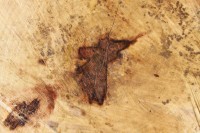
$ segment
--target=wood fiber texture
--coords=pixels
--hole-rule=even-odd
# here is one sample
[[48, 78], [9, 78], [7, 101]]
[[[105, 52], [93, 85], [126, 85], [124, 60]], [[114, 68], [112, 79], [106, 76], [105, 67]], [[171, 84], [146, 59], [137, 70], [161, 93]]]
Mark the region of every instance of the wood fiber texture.
[[[200, 39], [200, 0], [194, 0], [83, 0], [0, 0], [0, 93], [0, 133], [8, 133], [12, 132], [19, 133], [41, 133], [125, 133], [196, 133], [200, 132], [200, 99]], [[125, 40], [132, 41], [130, 38], [144, 32], [147, 33], [136, 42], [130, 43]], [[35, 108], [30, 107], [30, 102], [37, 98], [39, 102]], [[109, 38], [101, 37], [109, 32]], [[21, 119], [17, 117], [23, 111]], [[19, 106], [24, 108], [15, 111]], [[79, 75], [76, 67], [79, 66]]]

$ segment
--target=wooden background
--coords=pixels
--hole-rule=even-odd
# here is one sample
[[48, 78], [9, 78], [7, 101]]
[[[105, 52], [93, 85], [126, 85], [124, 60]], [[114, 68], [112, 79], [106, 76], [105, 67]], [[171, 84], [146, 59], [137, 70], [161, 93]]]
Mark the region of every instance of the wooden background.
[[[0, 0], [0, 99], [1, 103], [0, 112], [0, 132], [33, 133], [109, 133], [113, 132], [126, 133], [198, 133], [200, 121], [199, 109], [200, 105], [200, 26], [200, 0], [194, 0], [96, 0]], [[110, 31], [112, 28], [111, 37], [117, 39], [124, 39], [129, 38], [143, 32], [148, 33], [137, 41], [134, 45], [123, 51], [123, 58], [109, 65], [108, 82], [108, 93], [104, 105], [100, 106], [96, 104], [90, 105], [77, 83], [74, 77], [74, 73], [78, 60], [78, 52], [77, 51], [80, 46], [92, 46], [96, 44], [100, 36]], [[4, 126], [3, 122], [9, 113], [6, 111], [5, 107], [12, 109], [18, 102], [24, 101], [28, 102], [37, 97], [41, 99], [41, 105], [38, 111], [33, 115], [25, 126], [16, 128], [13, 132], [9, 128]], [[57, 94], [57, 98], [55, 101], [55, 109], [48, 111], [46, 105], [49, 100], [44, 91], [45, 85], [52, 86]]]

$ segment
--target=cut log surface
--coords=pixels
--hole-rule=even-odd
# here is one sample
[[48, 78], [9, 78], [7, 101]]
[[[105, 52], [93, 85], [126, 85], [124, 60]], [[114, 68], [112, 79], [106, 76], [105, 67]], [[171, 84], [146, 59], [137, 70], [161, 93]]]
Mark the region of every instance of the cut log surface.
[[[200, 133], [200, 29], [200, 0], [194, 0], [81, 0], [0, 0], [0, 74], [0, 133], [14, 132], [19, 133], [111, 133]], [[89, 80], [91, 76], [84, 75], [87, 79], [87, 84], [83, 91], [76, 72], [78, 67], [84, 65], [89, 60], [83, 59], [81, 61], [78, 52], [80, 48], [87, 47], [94, 48], [103, 36], [108, 35], [114, 40], [130, 40], [136, 36], [141, 35], [134, 44], [120, 52], [119, 57], [114, 61], [108, 64], [103, 75], [98, 68], [98, 73], [102, 75], [98, 78], [98, 82], [94, 79]], [[91, 94], [94, 102], [89, 102], [86, 92], [92, 88], [97, 93], [103, 90], [97, 91], [95, 87], [106, 88], [104, 101], [99, 104], [95, 102], [96, 98]], [[98, 51], [90, 51], [90, 53], [83, 53], [94, 60], [96, 64], [90, 64], [97, 67], [104, 58], [110, 59], [105, 54], [100, 60], [94, 55], [99, 55]], [[100, 46], [107, 46], [111, 49], [113, 48], [105, 43]], [[88, 66], [84, 71], [90, 71]], [[100, 52], [107, 49], [104, 47]], [[102, 83], [104, 87], [99, 87]], [[92, 75], [94, 78], [98, 75]]]

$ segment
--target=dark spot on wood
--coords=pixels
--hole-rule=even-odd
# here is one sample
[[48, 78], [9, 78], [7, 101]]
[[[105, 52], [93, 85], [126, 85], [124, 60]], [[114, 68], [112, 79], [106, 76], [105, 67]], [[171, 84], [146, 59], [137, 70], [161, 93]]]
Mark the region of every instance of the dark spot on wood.
[[186, 45], [184, 46], [187, 51], [193, 51], [195, 50], [191, 47]]
[[51, 31], [52, 32], [54, 29], [53, 28], [49, 26], [42, 23], [38, 24], [39, 31], [43, 38], [47, 39], [49, 36]]
[[19, 126], [24, 126], [29, 119], [29, 117], [33, 114], [38, 110], [40, 101], [38, 99], [34, 99], [31, 103], [27, 104], [24, 100], [22, 103], [17, 104], [17, 105], [4, 121], [4, 125], [8, 127], [12, 130], [16, 129]]
[[42, 104], [41, 109], [42, 107], [44, 112], [44, 109], [46, 114], [45, 115], [51, 114], [55, 107], [55, 102], [57, 98], [57, 91], [60, 89], [59, 86], [55, 85], [51, 86], [53, 85], [46, 85], [40, 84], [42, 85], [37, 85], [36, 87], [32, 89], [33, 93], [36, 93], [38, 96], [41, 102], [41, 106]]
[[196, 72], [193, 72], [194, 77], [197, 77], [195, 78], [200, 77], [200, 71]]
[[169, 58], [170, 57], [172, 52], [169, 50], [170, 46], [172, 45], [172, 41], [174, 37], [173, 35], [166, 35], [168, 36], [162, 35], [161, 38], [161, 42], [163, 45], [162, 44], [162, 49], [163, 51], [159, 54], [162, 56], [166, 58]]
[[154, 74], [155, 77], [159, 77], [159, 75], [158, 74]]
[[184, 76], [186, 77], [189, 73], [190, 72], [188, 67], [184, 72]]
[[178, 53], [180, 54], [178, 55], [183, 56], [183, 53], [181, 52]]
[[44, 60], [45, 59], [39, 59], [38, 62], [39, 64], [44, 65], [46, 64]]
[[109, 36], [104, 37], [100, 39], [96, 46], [88, 47], [80, 47], [78, 50], [79, 59], [85, 59], [86, 63], [80, 66], [78, 66], [76, 72], [79, 78], [78, 82], [80, 85], [83, 91], [87, 94], [89, 102], [90, 103], [92, 103], [92, 101], [96, 101], [99, 105], [102, 105], [106, 97], [107, 89], [107, 85], [108, 65], [109, 63], [114, 61], [120, 57], [120, 52], [125, 49], [129, 47], [132, 44], [136, 42], [137, 38], [141, 37], [143, 35], [141, 34], [136, 37], [130, 40], [117, 40], [109, 38]]
[[47, 98], [48, 106], [48, 110], [49, 108], [50, 112], [54, 109], [55, 105], [55, 100], [57, 97], [57, 93], [51, 88], [53, 87], [48, 86], [44, 87], [46, 88], [45, 94]]
[[113, 126], [111, 123], [107, 122], [104, 124], [110, 127], [114, 127]]
[[68, 96], [67, 94], [66, 97], [69, 101], [70, 97], [69, 94]]
[[168, 50], [166, 50], [162, 52], [161, 51], [160, 55], [168, 59], [171, 55], [172, 53], [172, 51]]
[[200, 55], [200, 52], [192, 52], [189, 54], [194, 55]]
[[171, 100], [172, 99], [167, 99], [166, 101], [162, 101], [163, 105], [164, 105], [168, 104]]
[[157, 0], [158, 3], [163, 3], [163, 0]]

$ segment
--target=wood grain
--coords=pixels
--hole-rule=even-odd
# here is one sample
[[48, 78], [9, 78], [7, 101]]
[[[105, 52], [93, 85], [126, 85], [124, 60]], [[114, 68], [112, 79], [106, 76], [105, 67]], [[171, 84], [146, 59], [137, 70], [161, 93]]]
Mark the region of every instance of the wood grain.
[[[18, 103], [25, 101], [28, 103], [33, 99], [40, 98], [40, 107], [37, 111], [30, 119], [25, 126], [16, 128], [15, 132], [23, 133], [30, 132], [38, 132], [49, 133], [57, 132], [61, 133], [82, 132], [101, 133], [99, 132], [162, 133], [195, 133], [199, 132], [200, 115], [199, 111], [200, 105], [199, 93], [200, 77], [200, 72], [199, 68], [200, 64], [200, 6], [199, 0], [150, 0], [146, 1], [136, 0], [106, 0], [91, 0], [87, 1], [83, 0], [60, 0], [56, 1], [40, 0], [0, 0], [0, 74], [0, 133], [12, 132], [2, 123]], [[119, 40], [128, 38], [142, 32], [148, 33], [136, 42], [133, 47], [130, 47], [122, 52], [122, 59], [116, 61], [108, 66], [108, 75], [107, 79], [109, 83], [106, 100], [102, 106], [88, 103], [74, 77], [77, 62], [84, 63], [78, 60], [78, 48], [83, 46], [87, 47], [94, 46], [100, 36], [111, 31], [110, 37]], [[52, 111], [48, 111], [48, 104], [50, 99], [46, 94], [45, 86], [52, 86], [54, 92], [56, 92], [54, 104]]]

